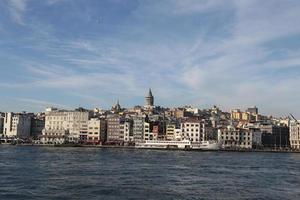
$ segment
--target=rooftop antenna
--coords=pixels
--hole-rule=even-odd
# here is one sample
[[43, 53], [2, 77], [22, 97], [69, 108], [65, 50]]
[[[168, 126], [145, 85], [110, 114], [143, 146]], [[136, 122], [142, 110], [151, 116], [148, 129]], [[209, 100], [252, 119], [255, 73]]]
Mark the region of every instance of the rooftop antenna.
[[296, 118], [290, 113], [290, 116], [294, 119], [297, 124], [300, 124]]

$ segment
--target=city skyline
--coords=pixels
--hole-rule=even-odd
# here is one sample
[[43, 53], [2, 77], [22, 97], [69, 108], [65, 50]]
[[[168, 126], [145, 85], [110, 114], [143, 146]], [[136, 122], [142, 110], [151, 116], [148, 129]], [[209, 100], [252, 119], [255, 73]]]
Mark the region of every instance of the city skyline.
[[91, 108], [95, 107], [110, 108], [119, 99], [122, 107], [130, 107], [136, 105], [143, 105], [147, 89], [151, 87], [155, 97], [155, 104], [167, 107], [189, 105], [203, 109], [216, 104], [225, 110], [239, 108], [243, 109], [256, 105], [262, 113], [278, 116], [287, 116], [290, 112], [300, 119], [299, 101], [300, 71], [299, 66], [300, 28], [297, 21], [300, 16], [300, 2], [294, 1], [216, 1], [119, 1], [115, 0], [105, 1], [89, 1], [49, 0], [45, 1], [29, 0], [9, 0], [0, 2], [0, 57], [1, 61], [0, 100], [0, 111], [43, 111], [46, 106], [54, 106], [64, 108], [74, 108], [79, 106]]

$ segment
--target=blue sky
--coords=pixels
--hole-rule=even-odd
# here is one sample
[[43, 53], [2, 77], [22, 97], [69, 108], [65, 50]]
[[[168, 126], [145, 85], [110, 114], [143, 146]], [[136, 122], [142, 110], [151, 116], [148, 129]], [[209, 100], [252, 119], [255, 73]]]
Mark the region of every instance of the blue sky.
[[256, 0], [231, 0], [225, 1], [213, 0], [61, 0], [1, 0], [0, 5], [0, 111], [41, 111], [48, 106], [71, 108], [81, 106], [89, 108], [109, 108], [118, 98], [122, 106], [143, 105], [148, 88], [152, 88], [157, 105], [168, 106], [190, 105], [201, 108], [217, 105], [226, 110], [257, 105], [264, 114], [279, 116], [293, 113], [300, 119], [300, 0], [270, 0], [266, 1]]

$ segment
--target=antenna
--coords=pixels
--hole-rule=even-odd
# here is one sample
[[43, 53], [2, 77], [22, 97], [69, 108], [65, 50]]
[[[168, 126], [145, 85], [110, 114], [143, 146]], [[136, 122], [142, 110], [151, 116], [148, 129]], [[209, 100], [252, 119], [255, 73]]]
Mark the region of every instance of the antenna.
[[300, 124], [296, 118], [290, 113], [290, 116], [294, 119], [297, 124]]

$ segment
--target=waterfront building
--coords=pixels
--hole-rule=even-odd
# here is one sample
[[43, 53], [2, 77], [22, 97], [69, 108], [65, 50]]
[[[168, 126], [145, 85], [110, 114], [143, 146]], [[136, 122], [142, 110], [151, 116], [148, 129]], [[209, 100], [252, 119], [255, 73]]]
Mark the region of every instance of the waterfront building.
[[166, 140], [174, 140], [175, 138], [175, 134], [176, 124], [172, 123], [170, 123], [166, 125]]
[[205, 132], [205, 122], [204, 124], [201, 120], [190, 118], [181, 123], [181, 128], [183, 137], [192, 141], [190, 142], [199, 142], [203, 139]]
[[61, 110], [51, 108], [46, 110], [45, 124], [45, 128], [43, 129], [43, 133], [40, 140], [44, 143], [58, 143], [58, 144], [66, 142], [66, 141], [71, 142], [79, 142], [80, 140], [85, 141], [87, 137], [88, 125], [88, 121], [92, 113], [87, 110], [80, 108], [73, 111]]
[[133, 137], [132, 126], [132, 122], [130, 121], [125, 121], [123, 122], [125, 123], [121, 124], [120, 129], [121, 129], [121, 133], [123, 133], [124, 137], [124, 142], [128, 143], [133, 142]]
[[112, 115], [107, 117], [107, 142], [112, 143], [119, 143], [124, 141], [124, 133], [122, 129], [121, 130], [121, 125], [124, 121], [124, 118], [118, 115]]
[[3, 133], [4, 119], [5, 114], [1, 112], [0, 113], [0, 138], [3, 137]]
[[279, 147], [290, 147], [290, 131], [288, 126], [282, 125], [284, 126], [279, 125], [269, 124], [259, 124], [258, 128], [261, 130], [262, 134], [262, 145], [265, 147], [272, 147], [270, 148]]
[[296, 120], [294, 120], [290, 122], [290, 128], [289, 126], [290, 134], [290, 144], [291, 148], [296, 149], [300, 149], [300, 121]]
[[45, 127], [45, 114], [43, 113], [38, 113], [38, 114], [33, 116], [31, 120], [31, 138], [36, 139], [38, 139], [42, 134], [42, 132]]
[[138, 115], [133, 117], [133, 136], [134, 142], [143, 142], [144, 138], [144, 124], [147, 120], [145, 115]]
[[152, 123], [152, 131], [150, 133], [150, 137], [149, 135], [150, 140], [158, 140], [158, 139], [160, 140], [165, 139], [164, 136], [165, 135], [162, 135], [161, 129], [161, 125], [157, 123]]
[[106, 122], [104, 119], [92, 118], [88, 121], [88, 122], [87, 143], [98, 144], [99, 144], [106, 141]]
[[244, 128], [237, 128], [231, 125], [230, 125], [225, 128], [222, 128], [218, 129], [218, 141], [222, 142], [224, 147], [227, 148], [245, 148], [249, 149], [254, 148], [261, 146], [261, 132], [259, 129], [251, 128], [246, 129]]
[[143, 135], [144, 140], [152, 140], [150, 136], [150, 123], [146, 122], [144, 122], [144, 129], [143, 127], [144, 131], [144, 137]]
[[3, 130], [3, 137], [8, 138], [13, 138], [26, 139], [30, 138], [31, 118], [31, 117], [29, 114], [25, 113], [15, 113], [9, 112], [11, 113], [5, 113], [4, 119]]
[[176, 140], [180, 140], [178, 141], [183, 140], [183, 138], [182, 129], [180, 128], [176, 129], [178, 128], [174, 129], [174, 139]]

